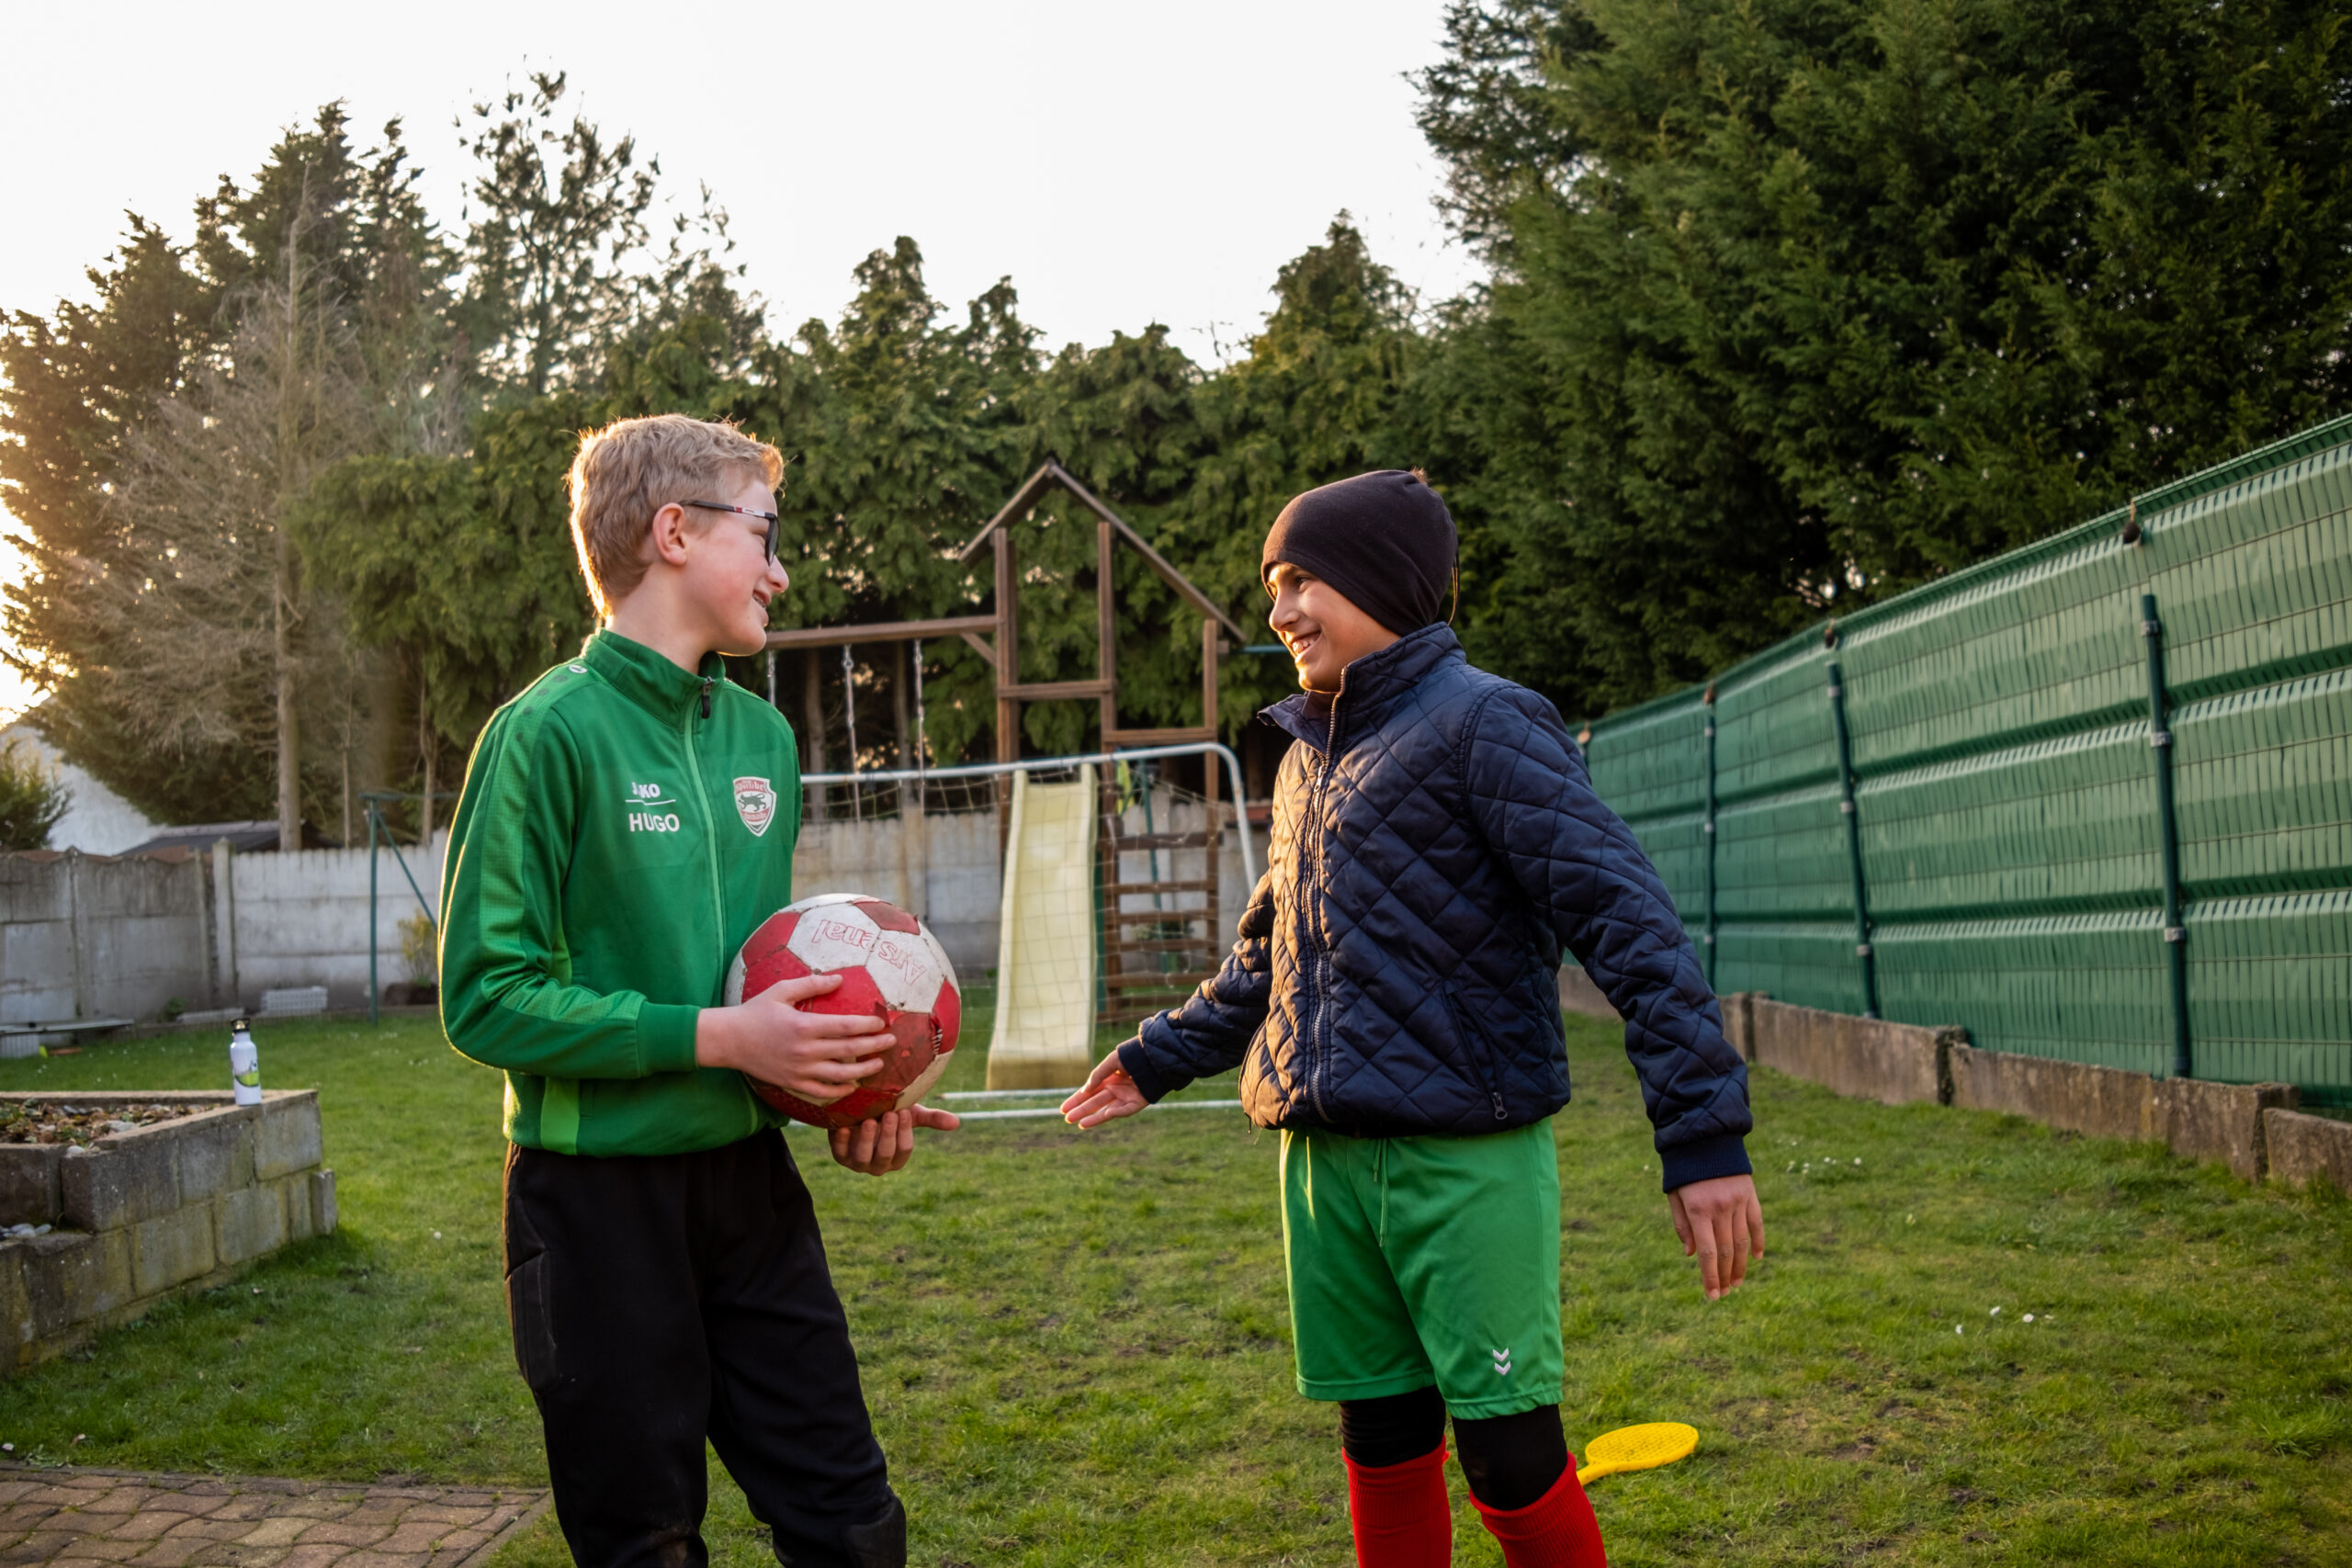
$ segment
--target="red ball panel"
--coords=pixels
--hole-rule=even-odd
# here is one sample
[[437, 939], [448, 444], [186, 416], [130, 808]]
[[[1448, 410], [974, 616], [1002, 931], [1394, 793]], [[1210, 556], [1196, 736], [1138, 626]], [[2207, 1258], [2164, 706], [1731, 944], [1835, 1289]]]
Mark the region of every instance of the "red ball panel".
[[788, 909], [770, 917], [746, 941], [740, 954], [744, 968], [742, 996], [746, 1000], [782, 980], [806, 976], [809, 970], [786, 946], [799, 920], [798, 913]]
[[857, 899], [854, 904], [881, 930], [912, 934], [920, 931], [920, 924], [910, 913], [894, 905], [876, 899]]
[[941, 1035], [940, 1052], [943, 1055], [954, 1049], [959, 1038], [961, 1004], [959, 992], [953, 981], [944, 981], [933, 1007], [933, 1015], [938, 1024]]
[[799, 1004], [803, 1011], [831, 1015], [848, 1015], [868, 1013], [886, 1018], [889, 1012], [873, 976], [864, 967], [828, 971], [841, 976], [841, 985], [833, 990]]

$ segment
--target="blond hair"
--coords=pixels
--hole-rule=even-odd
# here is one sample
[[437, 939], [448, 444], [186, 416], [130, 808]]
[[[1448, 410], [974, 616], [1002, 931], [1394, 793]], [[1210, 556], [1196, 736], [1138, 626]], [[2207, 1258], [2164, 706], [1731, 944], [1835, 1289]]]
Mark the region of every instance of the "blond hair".
[[734, 489], [756, 478], [775, 489], [780, 483], [785, 462], [777, 448], [745, 434], [729, 423], [699, 421], [679, 413], [622, 420], [583, 434], [567, 478], [572, 536], [588, 592], [599, 615], [609, 617], [616, 602], [637, 588], [650, 566], [646, 547], [652, 517], [663, 506], [691, 500], [727, 501]]

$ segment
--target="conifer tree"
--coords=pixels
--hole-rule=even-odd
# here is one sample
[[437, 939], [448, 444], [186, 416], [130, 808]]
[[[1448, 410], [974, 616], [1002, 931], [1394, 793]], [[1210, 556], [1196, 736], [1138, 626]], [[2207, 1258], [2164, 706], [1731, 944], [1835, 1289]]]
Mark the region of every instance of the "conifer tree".
[[1434, 357], [1453, 401], [1476, 412], [1464, 446], [1503, 570], [1481, 613], [1529, 677], [1575, 706], [1616, 704], [1696, 676], [1822, 614], [1865, 603], [2119, 504], [2130, 492], [2313, 423], [2352, 399], [2352, 33], [2326, 0], [2212, 7], [2188, 0], [1951, 6], [1934, 0], [1462, 0], [1449, 11], [1449, 59], [1423, 77], [1423, 127], [1452, 166], [1457, 221], [1497, 265], [1492, 289], [1450, 321]]

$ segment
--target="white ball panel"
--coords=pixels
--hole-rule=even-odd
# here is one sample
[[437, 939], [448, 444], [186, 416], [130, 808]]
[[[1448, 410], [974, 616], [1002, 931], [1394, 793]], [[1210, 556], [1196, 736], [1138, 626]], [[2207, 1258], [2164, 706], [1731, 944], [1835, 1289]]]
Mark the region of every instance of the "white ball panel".
[[929, 949], [920, 941], [918, 933], [882, 931], [874, 953], [867, 960], [867, 969], [884, 1000], [896, 1010], [928, 1012], [938, 994], [941, 978]]
[[884, 932], [862, 911], [841, 900], [842, 907], [815, 908], [803, 913], [786, 946], [811, 972], [820, 973], [866, 964], [874, 953]]
[[960, 990], [953, 964], [944, 948], [927, 924], [922, 924], [919, 933], [931, 953], [944, 985], [956, 987]]

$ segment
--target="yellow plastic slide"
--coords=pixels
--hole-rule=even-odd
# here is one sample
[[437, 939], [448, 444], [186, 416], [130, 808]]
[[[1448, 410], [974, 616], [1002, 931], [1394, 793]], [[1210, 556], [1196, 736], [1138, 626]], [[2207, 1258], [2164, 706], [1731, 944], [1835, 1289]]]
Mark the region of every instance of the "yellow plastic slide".
[[988, 1061], [987, 1087], [992, 1090], [1073, 1086], [1082, 1082], [1094, 1062], [1096, 968], [1094, 883], [1099, 802], [1094, 765], [1083, 764], [1076, 783], [1033, 784], [1025, 773], [1015, 773], [1009, 837], [1003, 873], [996, 1010]]

